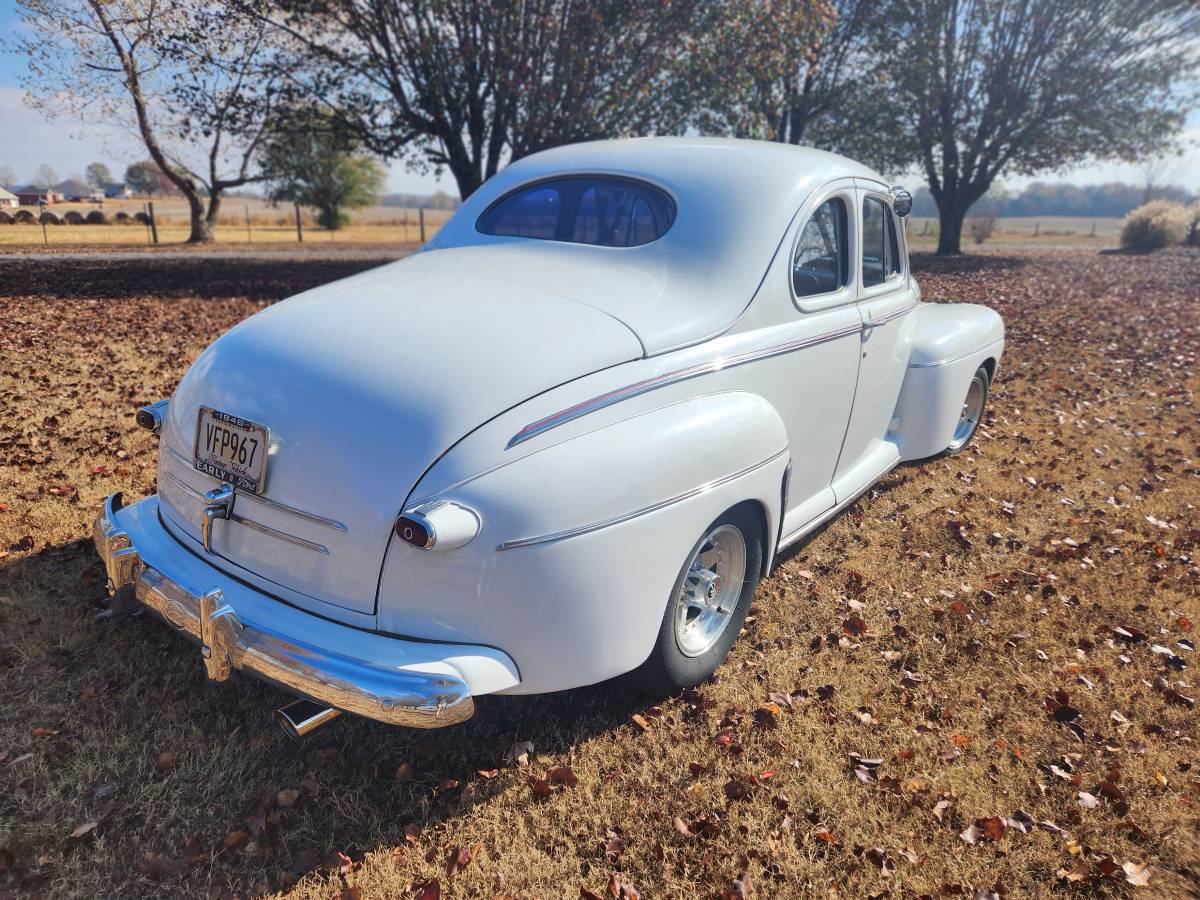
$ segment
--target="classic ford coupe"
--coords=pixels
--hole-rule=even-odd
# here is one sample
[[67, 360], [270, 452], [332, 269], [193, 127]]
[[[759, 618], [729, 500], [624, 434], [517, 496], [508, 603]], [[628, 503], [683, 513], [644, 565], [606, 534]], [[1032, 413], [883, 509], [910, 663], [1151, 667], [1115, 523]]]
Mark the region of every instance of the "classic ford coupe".
[[289, 733], [304, 734], [343, 711], [402, 726], [441, 727], [470, 717], [477, 694], [553, 692], [626, 674], [637, 687], [661, 696], [710, 677], [736, 639], [755, 591], [781, 551], [839, 512], [899, 463], [963, 450], [979, 425], [1005, 341], [1001, 318], [981, 305], [924, 304], [909, 269], [904, 224], [912, 198], [851, 160], [811, 149], [754, 141], [655, 138], [579, 144], [543, 152], [511, 164], [472, 195], [420, 253], [271, 306], [221, 336], [191, 366], [171, 398], [139, 410], [138, 423], [161, 434], [157, 495], [127, 506], [112, 495], [96, 521], [95, 540], [117, 602], [146, 607], [199, 643], [208, 675], [218, 681], [241, 669], [303, 698], [280, 712]]

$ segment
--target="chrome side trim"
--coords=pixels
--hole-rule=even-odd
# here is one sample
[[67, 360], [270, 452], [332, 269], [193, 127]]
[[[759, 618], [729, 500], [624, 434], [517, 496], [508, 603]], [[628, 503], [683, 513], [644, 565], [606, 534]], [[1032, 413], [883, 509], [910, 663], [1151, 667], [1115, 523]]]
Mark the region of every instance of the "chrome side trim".
[[[263, 524], [231, 511], [222, 518], [238, 523], [267, 535], [328, 556], [330, 552], [326, 546], [306, 540]], [[207, 495], [188, 485], [173, 473], [168, 471], [167, 476], [176, 484], [199, 501], [203, 503], [208, 503], [209, 499]], [[254, 495], [239, 494], [235, 496], [240, 500]]]
[[[589, 414], [643, 394], [697, 377], [796, 351], [838, 338], [861, 332], [863, 325], [857, 324], [778, 345], [744, 352], [660, 375], [602, 394], [526, 425], [506, 445], [507, 450], [554, 428]], [[914, 305], [897, 312], [893, 317], [913, 309]]]
[[954, 363], [960, 361], [976, 354], [990, 350], [998, 345], [1003, 343], [1004, 338], [999, 338], [983, 346], [967, 352], [955, 357], [930, 362], [920, 363], [910, 363], [909, 368], [920, 368], [937, 367]]
[[280, 531], [232, 512], [228, 517], [229, 521], [236, 522], [264, 534], [322, 554], [329, 555], [330, 551], [326, 546], [303, 539], [285, 532]]
[[658, 511], [672, 505], [695, 497], [731, 482], [766, 466], [787, 454], [791, 448], [785, 447], [782, 451], [766, 459], [731, 474], [706, 483], [661, 501], [635, 510], [586, 525], [544, 535], [507, 541], [497, 546], [497, 551], [506, 551], [540, 544], [556, 542], [586, 534], [629, 521], [636, 518]]
[[[905, 306], [864, 323], [864, 327], [877, 327], [898, 318], [908, 314], [920, 305], [920, 300], [917, 300]], [[870, 298], [860, 302], [867, 303], [871, 302]]]
[[[246, 498], [263, 504], [267, 506], [334, 529], [346, 533], [347, 527], [339, 521], [295, 508], [264, 496], [246, 493], [238, 493], [239, 499]], [[206, 473], [200, 472], [194, 468], [192, 461], [169, 445], [164, 444], [168, 452], [189, 469], [214, 480], [219, 481]], [[175, 478], [178, 483], [182, 484], [179, 479]]]

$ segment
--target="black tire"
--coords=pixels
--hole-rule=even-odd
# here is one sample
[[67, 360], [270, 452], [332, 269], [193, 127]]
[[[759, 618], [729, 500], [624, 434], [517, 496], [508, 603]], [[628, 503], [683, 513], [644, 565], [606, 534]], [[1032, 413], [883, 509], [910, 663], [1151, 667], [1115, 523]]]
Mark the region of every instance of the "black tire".
[[964, 401], [964, 410], [971, 395], [971, 389], [977, 382], [981, 383], [981, 390], [982, 394], [978, 412], [965, 435], [956, 434], [953, 441], [939, 456], [946, 457], [957, 455], [967, 449], [971, 444], [986, 411], [988, 401], [990, 397], [990, 373], [986, 365], [981, 365], [972, 376], [972, 380], [968, 387], [968, 394]]
[[[752, 602], [761, 575], [764, 550], [763, 526], [759, 510], [753, 503], [743, 503], [729, 510], [704, 529], [682, 566], [669, 598], [654, 648], [648, 658], [636, 669], [624, 676], [628, 683], [637, 690], [653, 697], [669, 696], [707, 680], [724, 660], [740, 631]], [[736, 607], [716, 642], [700, 655], [685, 655], [677, 640], [675, 619], [677, 601], [692, 563], [710, 535], [719, 528], [729, 524], [740, 532], [745, 545], [745, 572]]]

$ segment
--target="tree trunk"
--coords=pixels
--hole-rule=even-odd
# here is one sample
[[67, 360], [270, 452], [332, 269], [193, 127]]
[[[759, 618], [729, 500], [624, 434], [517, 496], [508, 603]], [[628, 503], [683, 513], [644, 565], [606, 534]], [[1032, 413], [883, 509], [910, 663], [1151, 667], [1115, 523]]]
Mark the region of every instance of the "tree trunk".
[[193, 189], [184, 193], [189, 204], [190, 222], [190, 233], [186, 243], [209, 243], [215, 241], [215, 236], [212, 223], [205, 214], [204, 206], [198, 192]]
[[958, 255], [962, 253], [961, 246], [961, 234], [965, 218], [966, 208], [957, 197], [950, 196], [939, 199], [937, 203], [939, 215], [939, 237], [936, 255]]

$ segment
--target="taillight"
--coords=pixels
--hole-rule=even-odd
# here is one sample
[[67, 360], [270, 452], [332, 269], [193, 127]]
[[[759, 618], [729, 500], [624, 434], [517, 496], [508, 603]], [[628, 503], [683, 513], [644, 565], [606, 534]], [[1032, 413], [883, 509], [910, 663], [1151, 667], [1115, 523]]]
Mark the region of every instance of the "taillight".
[[466, 545], [480, 532], [481, 518], [474, 510], [453, 501], [436, 501], [406, 510], [397, 517], [394, 528], [397, 536], [411, 546], [424, 550], [452, 550]]

